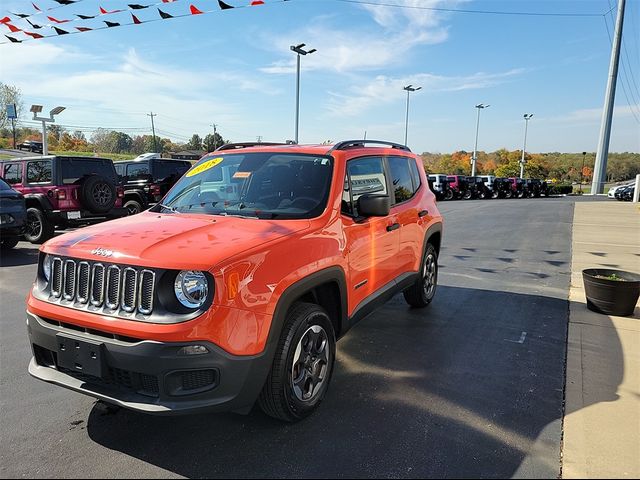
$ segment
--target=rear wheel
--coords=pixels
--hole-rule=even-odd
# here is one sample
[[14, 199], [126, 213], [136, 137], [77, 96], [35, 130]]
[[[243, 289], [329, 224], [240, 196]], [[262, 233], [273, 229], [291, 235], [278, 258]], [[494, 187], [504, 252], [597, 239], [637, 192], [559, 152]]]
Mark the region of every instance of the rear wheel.
[[434, 246], [429, 243], [424, 256], [420, 273], [414, 285], [410, 287], [403, 292], [406, 301], [411, 307], [421, 308], [425, 307], [431, 303], [435, 295], [437, 284], [438, 267], [437, 262], [437, 252]]
[[134, 215], [141, 212], [142, 211], [142, 207], [141, 203], [135, 200], [129, 200], [125, 203], [124, 207], [127, 209], [128, 215]]
[[271, 370], [258, 400], [259, 407], [268, 415], [283, 421], [292, 422], [300, 420], [311, 414], [319, 405], [326, 394], [333, 370], [335, 355], [335, 335], [332, 323], [324, 309], [316, 304], [306, 303], [297, 303], [289, 310], [277, 348]]
[[454, 196], [454, 192], [450, 189], [448, 189], [445, 194], [444, 197], [445, 200], [452, 200]]
[[44, 212], [37, 208], [33, 207], [27, 209], [26, 226], [24, 238], [28, 241], [35, 244], [40, 244], [53, 237], [55, 228], [54, 224], [49, 221], [44, 214]]
[[513, 197], [513, 192], [510, 190], [509, 190], [505, 192], [505, 198], [509, 199]]
[[470, 190], [466, 190], [463, 194], [462, 197], [464, 200], [468, 200], [472, 198], [472, 192]]

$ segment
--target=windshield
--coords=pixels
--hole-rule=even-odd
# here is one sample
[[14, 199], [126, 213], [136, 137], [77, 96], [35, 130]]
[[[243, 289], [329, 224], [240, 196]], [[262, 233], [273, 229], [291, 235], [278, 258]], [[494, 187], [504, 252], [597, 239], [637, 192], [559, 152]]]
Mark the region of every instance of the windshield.
[[276, 218], [291, 219], [312, 218], [322, 213], [327, 203], [334, 161], [331, 157], [271, 152], [256, 153], [219, 155], [213, 154], [204, 158], [176, 183], [162, 203], [155, 207], [153, 211], [170, 211], [178, 213], [199, 213], [223, 215], [233, 215], [271, 219]]

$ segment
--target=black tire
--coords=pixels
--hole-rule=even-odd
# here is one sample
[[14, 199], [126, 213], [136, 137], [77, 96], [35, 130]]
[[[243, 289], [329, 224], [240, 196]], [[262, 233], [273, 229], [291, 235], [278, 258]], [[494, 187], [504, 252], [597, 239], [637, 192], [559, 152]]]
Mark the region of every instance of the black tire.
[[[333, 370], [335, 358], [336, 341], [332, 323], [325, 310], [319, 305], [301, 302], [293, 305], [287, 315], [274, 358], [272, 367], [258, 400], [258, 404], [265, 414], [277, 419], [288, 422], [299, 421], [315, 411], [326, 394]], [[304, 399], [307, 381], [321, 376], [320, 383], [315, 385], [311, 382], [310, 398]], [[313, 349], [318, 338], [323, 342], [323, 348]], [[310, 350], [303, 361], [300, 356], [306, 352], [305, 341]], [[294, 379], [297, 370], [299, 379], [297, 383]], [[297, 354], [299, 361], [294, 363]]]
[[33, 207], [27, 209], [26, 227], [24, 236], [26, 240], [34, 244], [41, 244], [54, 236], [55, 225], [46, 218], [43, 211], [38, 208]]
[[505, 192], [505, 198], [509, 199], [513, 197], [513, 193], [512, 190], [509, 190]]
[[500, 193], [496, 190], [495, 189], [492, 193], [491, 197], [489, 198], [496, 199], [500, 197]]
[[423, 308], [430, 304], [434, 297], [436, 292], [437, 286], [438, 266], [437, 261], [437, 252], [434, 246], [430, 243], [428, 243], [422, 262], [418, 278], [414, 284], [403, 292], [405, 300], [410, 306], [417, 308]]
[[0, 248], [3, 250], [8, 250], [14, 248], [18, 243], [20, 239], [19, 237], [15, 237], [11, 238], [8, 238], [0, 240]]
[[107, 178], [97, 175], [90, 175], [82, 181], [80, 189], [80, 198], [84, 207], [93, 213], [105, 213], [111, 210], [115, 204], [117, 194], [115, 185]]
[[124, 205], [124, 206], [127, 210], [127, 214], [130, 215], [134, 215], [141, 212], [143, 209], [141, 203], [135, 200], [128, 200]]
[[462, 195], [462, 197], [464, 200], [468, 200], [472, 199], [473, 195], [471, 191], [470, 190], [466, 190]]
[[454, 192], [450, 189], [448, 189], [445, 194], [444, 199], [445, 200], [452, 200], [454, 197]]

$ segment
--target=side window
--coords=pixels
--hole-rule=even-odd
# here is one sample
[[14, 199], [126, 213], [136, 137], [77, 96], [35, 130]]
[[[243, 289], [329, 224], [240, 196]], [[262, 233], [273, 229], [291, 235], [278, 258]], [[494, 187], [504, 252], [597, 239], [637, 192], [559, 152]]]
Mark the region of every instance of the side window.
[[148, 166], [146, 163], [141, 163], [139, 164], [131, 164], [127, 165], [127, 176], [129, 181], [136, 180], [146, 180], [149, 178], [150, 174]]
[[22, 163], [15, 163], [13, 164], [5, 164], [3, 174], [4, 179], [8, 184], [13, 185], [18, 184], [22, 182]]
[[411, 159], [408, 159], [412, 178], [413, 182], [413, 193], [415, 194], [416, 191], [420, 188], [421, 184], [421, 180], [419, 171], [418, 166], [415, 160]]
[[408, 200], [413, 196], [414, 192], [413, 182], [410, 168], [409, 167], [409, 162], [407, 157], [390, 157], [388, 160], [390, 169], [390, 173], [395, 196], [395, 204], [397, 204]]
[[52, 182], [52, 174], [51, 161], [36, 161], [32, 162], [28, 162], [27, 165], [26, 176], [26, 180], [28, 184], [44, 184]]
[[357, 201], [362, 194], [373, 194], [384, 195], [388, 194], [383, 162], [381, 157], [365, 157], [352, 160], [347, 163], [347, 174], [345, 178], [342, 200], [342, 213], [352, 216], [357, 216]]
[[124, 175], [124, 165], [120, 164], [114, 163], [114, 167], [119, 180], [121, 181]]

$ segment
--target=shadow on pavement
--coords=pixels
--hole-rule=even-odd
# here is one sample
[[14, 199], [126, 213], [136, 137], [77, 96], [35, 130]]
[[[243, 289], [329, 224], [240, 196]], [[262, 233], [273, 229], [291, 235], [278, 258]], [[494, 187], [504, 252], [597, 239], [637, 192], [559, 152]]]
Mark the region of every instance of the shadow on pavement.
[[[89, 414], [87, 430], [92, 441], [185, 477], [510, 477], [516, 473], [555, 478], [560, 474], [560, 445], [567, 330], [568, 303], [565, 299], [454, 287], [440, 286], [435, 302], [427, 310], [409, 310], [400, 295], [355, 327], [338, 345], [338, 359], [330, 391], [319, 411], [299, 424], [283, 424], [269, 418], [256, 409], [248, 416], [218, 414], [176, 417], [155, 417], [124, 410], [111, 415], [96, 407]], [[615, 384], [610, 395], [593, 401], [609, 401], [615, 394]], [[622, 379], [622, 363], [612, 377]]]
[[22, 248], [19, 246], [12, 249], [0, 252], [0, 267], [11, 266], [19, 266], [37, 264], [39, 251], [37, 248]]

